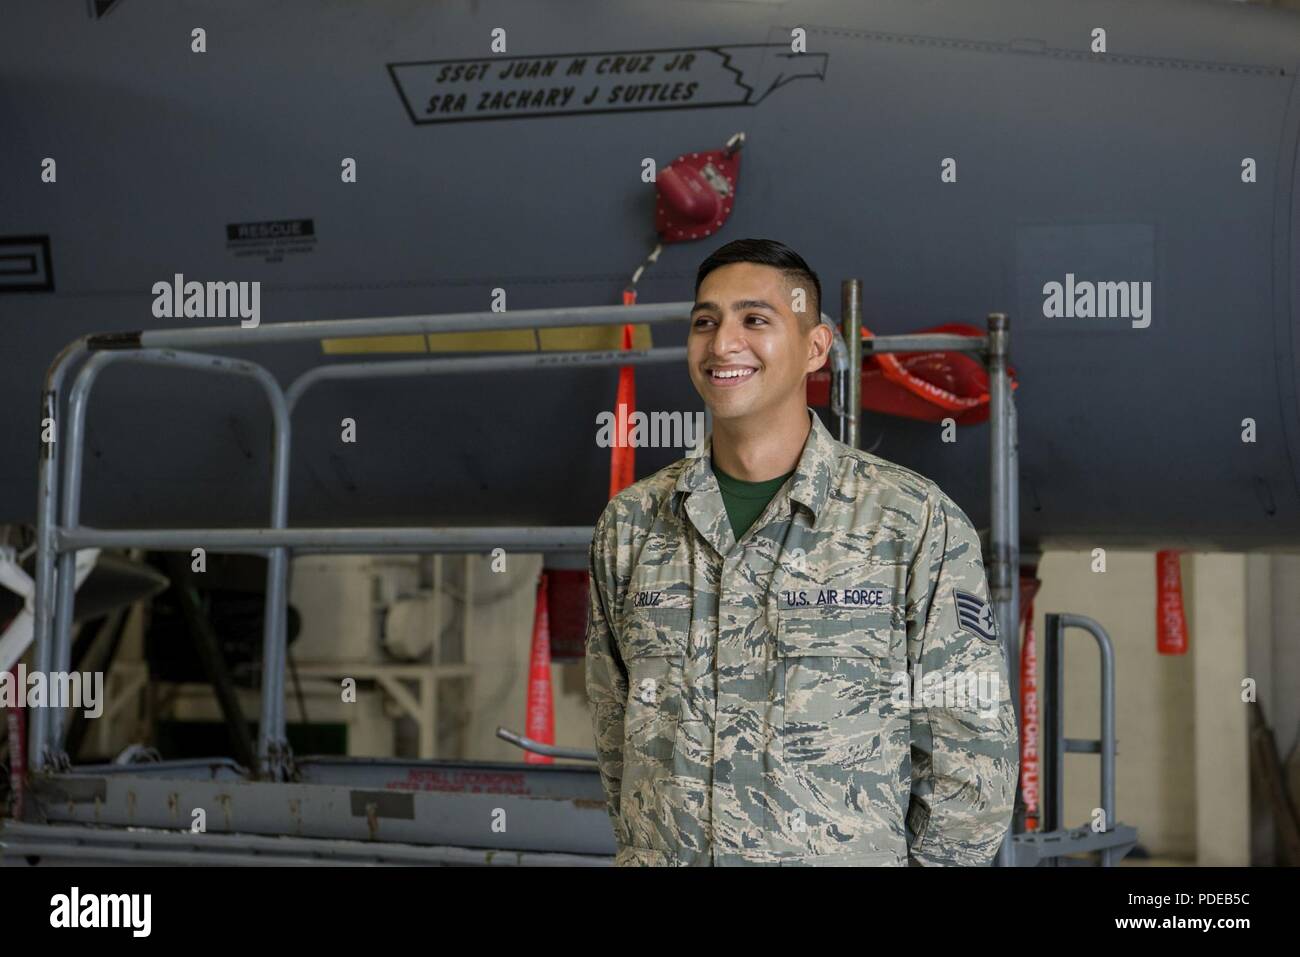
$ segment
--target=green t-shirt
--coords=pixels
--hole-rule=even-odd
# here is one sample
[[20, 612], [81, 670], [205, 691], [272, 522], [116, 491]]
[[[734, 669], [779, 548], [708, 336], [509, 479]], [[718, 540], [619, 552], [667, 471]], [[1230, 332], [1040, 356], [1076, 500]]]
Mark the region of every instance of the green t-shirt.
[[780, 477], [758, 482], [745, 481], [727, 475], [713, 463], [712, 469], [718, 482], [724, 504], [734, 536], [737, 541], [745, 534], [762, 513], [781, 486], [794, 474], [794, 470]]

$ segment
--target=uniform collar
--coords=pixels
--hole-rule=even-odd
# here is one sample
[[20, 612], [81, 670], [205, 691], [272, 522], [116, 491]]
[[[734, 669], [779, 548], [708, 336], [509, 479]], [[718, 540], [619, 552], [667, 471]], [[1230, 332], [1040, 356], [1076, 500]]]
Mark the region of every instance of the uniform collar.
[[[791, 482], [789, 497], [809, 509], [813, 515], [814, 523], [823, 510], [839, 455], [838, 444], [825, 427], [816, 413], [810, 408], [811, 427]], [[712, 467], [711, 457], [712, 435], [711, 430], [705, 440], [689, 454], [675, 484], [675, 511], [688, 493], [707, 490], [719, 491]]]

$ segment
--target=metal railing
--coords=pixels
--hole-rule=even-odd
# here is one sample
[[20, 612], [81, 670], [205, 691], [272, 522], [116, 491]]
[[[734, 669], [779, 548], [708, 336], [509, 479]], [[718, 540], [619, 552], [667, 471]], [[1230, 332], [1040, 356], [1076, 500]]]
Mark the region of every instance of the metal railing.
[[[1099, 852], [1101, 867], [1113, 866], [1135, 842], [1133, 829], [1118, 823], [1116, 814], [1115, 771], [1117, 748], [1115, 725], [1115, 659], [1112, 641], [1103, 627], [1092, 618], [1076, 614], [1050, 613], [1045, 616], [1045, 669], [1046, 687], [1043, 771], [1044, 784], [1043, 827], [1045, 832], [1072, 836], [1077, 845], [1080, 837], [1064, 829], [1064, 800], [1065, 790], [1064, 757], [1066, 753], [1091, 753], [1100, 755], [1100, 788], [1098, 808], [1103, 816], [1100, 829], [1088, 825], [1092, 835], [1084, 849]], [[1065, 737], [1065, 663], [1064, 638], [1067, 628], [1079, 628], [1092, 636], [1098, 647], [1100, 671], [1100, 737], [1096, 739], [1075, 739]], [[1050, 856], [1059, 861], [1065, 856], [1060, 850]]]
[[[360, 319], [286, 322], [249, 329], [221, 326], [88, 335], [66, 345], [46, 372], [41, 417], [56, 425], [55, 441], [44, 443], [39, 464], [34, 632], [36, 668], [44, 673], [68, 670], [72, 654], [73, 568], [77, 550], [92, 547], [149, 547], [186, 550], [199, 545], [223, 551], [240, 551], [268, 556], [258, 768], [266, 778], [282, 779], [288, 754], [283, 709], [289, 553], [371, 553], [375, 551], [474, 551], [486, 546], [535, 551], [582, 550], [590, 543], [591, 528], [287, 528], [292, 412], [306, 391], [326, 380], [540, 369], [594, 368], [682, 362], [686, 348], [477, 356], [322, 365], [302, 374], [285, 390], [259, 363], [189, 350], [212, 346], [245, 346], [353, 335], [474, 332], [685, 321], [693, 303], [651, 303], [638, 306], [611, 306]], [[222, 529], [94, 529], [80, 524], [87, 405], [100, 371], [119, 361], [134, 361], [251, 378], [265, 390], [274, 421], [269, 527]], [[60, 750], [65, 717], [60, 709], [35, 709], [31, 717], [30, 769], [67, 767], [69, 758]], [[76, 361], [86, 357], [69, 393], [66, 422], [59, 415], [64, 383]], [[842, 378], [848, 365], [844, 343], [837, 333], [831, 371]]]
[[[287, 529], [291, 410], [305, 391], [324, 379], [480, 372], [489, 369], [599, 367], [683, 361], [684, 349], [557, 353], [359, 363], [318, 367], [303, 374], [285, 391], [267, 370], [257, 363], [187, 350], [200, 347], [250, 345], [356, 335], [436, 333], [653, 323], [685, 320], [691, 303], [635, 305], [296, 322], [255, 327], [205, 327], [88, 335], [62, 349], [46, 373], [42, 418], [56, 424], [55, 441], [44, 443], [39, 464], [34, 633], [36, 669], [46, 673], [70, 668], [75, 550], [93, 547], [207, 548], [267, 554], [268, 560], [258, 752], [260, 774], [271, 779], [285, 778], [288, 756], [284, 709], [288, 558], [291, 551], [337, 552], [471, 550], [480, 546], [569, 548], [586, 547], [591, 531], [579, 529], [415, 529], [409, 528]], [[253, 378], [263, 387], [272, 411], [274, 448], [269, 526], [256, 529], [96, 529], [80, 526], [85, 416], [92, 389], [103, 368], [126, 360]], [[34, 709], [30, 731], [29, 768], [65, 768], [69, 761], [62, 751], [63, 713], [57, 708]], [[76, 360], [86, 356], [69, 393], [66, 423], [59, 429], [63, 384]], [[60, 470], [60, 448], [69, 450]]]
[[[260, 776], [284, 781], [289, 769], [284, 707], [288, 559], [292, 553], [339, 553], [473, 551], [496, 546], [529, 551], [583, 550], [590, 543], [591, 527], [365, 528], [287, 528], [292, 412], [306, 390], [325, 380], [508, 370], [610, 367], [684, 361], [684, 348], [394, 360], [321, 366], [303, 373], [285, 390], [265, 368], [252, 362], [191, 350], [217, 346], [241, 346], [332, 337], [658, 323], [687, 320], [692, 302], [281, 323], [254, 328], [208, 327], [88, 335], [64, 347], [46, 372], [41, 417], [56, 424], [56, 441], [44, 443], [39, 464], [34, 640], [36, 668], [46, 673], [70, 668], [75, 555], [78, 549], [136, 547], [182, 550], [200, 546], [218, 551], [265, 554], [268, 558], [258, 755]], [[273, 417], [270, 524], [263, 528], [97, 529], [79, 524], [86, 411], [97, 376], [107, 365], [123, 361], [146, 362], [255, 379], [267, 394]], [[988, 336], [914, 335], [878, 337], [855, 346], [872, 353], [938, 350], [971, 353], [984, 359], [989, 370], [992, 470], [991, 591], [1013, 676], [1017, 671], [1015, 625], [1018, 621], [1018, 589], [1011, 587], [1018, 567], [1014, 407], [1006, 368], [1007, 324], [1005, 314], [990, 314]], [[67, 769], [69, 762], [62, 750], [63, 714], [57, 708], [37, 708], [31, 715], [29, 765], [32, 771]], [[841, 436], [853, 391], [849, 349], [837, 329], [832, 350], [832, 411], [841, 418]], [[844, 325], [859, 340], [861, 296], [854, 297]], [[65, 381], [76, 362], [86, 357], [68, 395], [66, 423], [60, 420]], [[859, 402], [853, 397], [855, 427]]]

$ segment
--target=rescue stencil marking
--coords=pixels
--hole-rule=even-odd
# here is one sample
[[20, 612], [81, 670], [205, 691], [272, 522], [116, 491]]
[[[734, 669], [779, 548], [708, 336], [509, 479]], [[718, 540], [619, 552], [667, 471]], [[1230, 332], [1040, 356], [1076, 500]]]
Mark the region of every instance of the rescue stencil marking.
[[824, 79], [828, 53], [790, 53], [789, 43], [777, 43], [509, 57], [494, 57], [390, 63], [386, 67], [413, 123], [418, 124], [732, 106], [754, 106], [789, 81], [805, 78]]
[[227, 251], [233, 253], [237, 258], [258, 257], [268, 263], [281, 262], [287, 254], [299, 254], [311, 252], [317, 243], [313, 218], [226, 224]]

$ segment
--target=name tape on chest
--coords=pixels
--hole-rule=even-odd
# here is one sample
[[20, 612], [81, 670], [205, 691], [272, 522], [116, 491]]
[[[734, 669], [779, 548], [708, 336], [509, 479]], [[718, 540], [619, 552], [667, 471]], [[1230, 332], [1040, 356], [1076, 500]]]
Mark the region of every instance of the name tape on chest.
[[[890, 608], [891, 589], [882, 587], [860, 588], [819, 588], [799, 590], [784, 590], [780, 592], [779, 607], [788, 609], [807, 608]], [[666, 590], [643, 589], [629, 592], [629, 605], [633, 608], [649, 608], [670, 607], [681, 599]]]
[[864, 588], [794, 590], [785, 590], [781, 592], [780, 607], [785, 608], [818, 607], [848, 607], [883, 608], [889, 605], [889, 589], [870, 587]]

